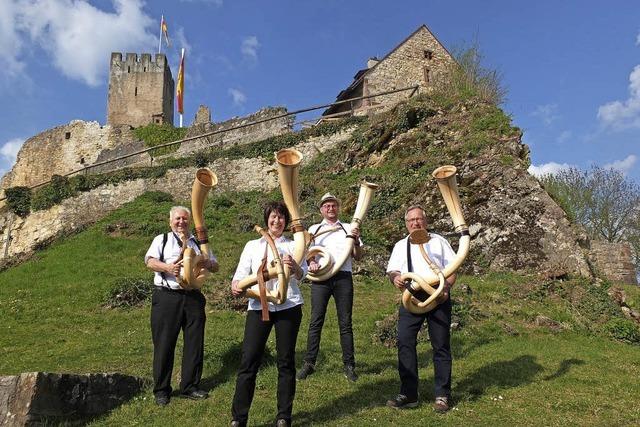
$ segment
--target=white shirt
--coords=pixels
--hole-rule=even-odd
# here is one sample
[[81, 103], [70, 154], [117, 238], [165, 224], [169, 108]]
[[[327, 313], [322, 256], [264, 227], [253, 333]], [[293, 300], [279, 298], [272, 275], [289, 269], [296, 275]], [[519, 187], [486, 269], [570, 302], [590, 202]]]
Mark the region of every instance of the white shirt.
[[[430, 233], [430, 240], [424, 244], [425, 250], [431, 260], [443, 270], [455, 258], [455, 254], [447, 240], [438, 234]], [[386, 272], [397, 271], [403, 274], [408, 272], [407, 251], [407, 242], [409, 235], [407, 237], [397, 242], [394, 247], [389, 260]], [[419, 245], [414, 244], [410, 244], [410, 251], [413, 269], [413, 272], [417, 274], [426, 274], [432, 271], [424, 259], [419, 249]]]
[[[240, 257], [237, 268], [233, 277], [232, 281], [241, 280], [251, 275], [255, 275], [261, 265], [265, 250], [268, 246], [266, 239], [261, 238], [247, 242]], [[268, 301], [268, 307], [269, 311], [282, 311], [303, 303], [303, 298], [298, 286], [299, 282], [292, 273], [289, 281], [286, 300], [283, 304], [277, 305]], [[295, 243], [284, 236], [279, 237], [281, 238], [274, 239], [275, 244], [281, 258], [286, 254], [293, 255]], [[261, 310], [261, 305], [259, 299], [249, 298], [248, 310]], [[265, 283], [267, 291], [275, 291], [278, 287], [278, 279], [274, 278]], [[303, 279], [307, 272], [307, 264], [304, 258], [300, 266], [303, 271]], [[273, 259], [273, 253], [269, 247], [267, 250], [267, 259], [269, 263]], [[259, 293], [258, 284], [250, 287], [255, 293]]]
[[[164, 262], [168, 264], [173, 263], [178, 259], [182, 248], [174, 232], [168, 232], [167, 241], [164, 250]], [[168, 287], [172, 289], [182, 289], [174, 275], [167, 273], [154, 272], [154, 285], [162, 287]], [[155, 237], [145, 255], [145, 265], [151, 257], [160, 260], [162, 251], [162, 246], [164, 233]], [[187, 241], [187, 246], [194, 249], [198, 255], [202, 253], [192, 234]], [[210, 260], [217, 263], [216, 257], [210, 252]], [[164, 280], [161, 276], [164, 275]]]
[[[347, 244], [348, 240], [346, 236], [351, 233], [351, 224], [344, 224], [339, 221], [333, 224], [331, 224], [324, 219], [321, 223], [312, 225], [309, 229], [310, 234], [314, 234], [319, 231], [320, 233], [337, 226], [337, 230], [319, 235], [321, 236], [316, 237], [312, 245], [322, 246], [328, 251], [335, 260], [343, 253]], [[352, 256], [350, 255], [339, 271], [352, 272]], [[362, 245], [362, 240], [360, 239], [355, 244]]]

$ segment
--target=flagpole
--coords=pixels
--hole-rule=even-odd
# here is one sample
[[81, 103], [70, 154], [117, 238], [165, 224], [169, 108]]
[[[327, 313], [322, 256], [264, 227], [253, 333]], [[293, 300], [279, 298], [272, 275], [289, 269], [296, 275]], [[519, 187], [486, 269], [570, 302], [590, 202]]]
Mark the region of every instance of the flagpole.
[[[181, 53], [182, 74], [182, 84], [184, 87], [184, 58], [185, 50], [186, 49], [182, 48]], [[183, 126], [183, 112], [180, 112], [180, 117], [179, 121], [180, 127], [181, 129]], [[184, 106], [184, 93], [183, 95], [184, 88], [182, 88], [181, 96], [183, 101], [182, 102]]]
[[160, 29], [159, 40], [158, 53], [161, 53], [162, 34], [163, 28], [164, 17], [162, 13]]

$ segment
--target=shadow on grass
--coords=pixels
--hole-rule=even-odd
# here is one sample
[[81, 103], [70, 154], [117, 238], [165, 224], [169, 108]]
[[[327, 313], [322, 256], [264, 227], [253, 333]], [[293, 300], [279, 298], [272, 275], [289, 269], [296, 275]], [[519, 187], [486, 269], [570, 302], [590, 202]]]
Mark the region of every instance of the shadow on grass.
[[547, 381], [556, 379], [566, 374], [569, 370], [572, 365], [582, 365], [586, 363], [580, 359], [567, 359], [562, 361], [556, 372], [550, 375], [543, 377], [543, 380]]
[[326, 399], [323, 404], [309, 411], [303, 411], [297, 412], [294, 408], [293, 420], [295, 425], [325, 424], [333, 424], [332, 421], [346, 416], [350, 416], [364, 409], [369, 408], [384, 406], [387, 399], [395, 395], [399, 386], [399, 379], [390, 379], [373, 382], [363, 382], [356, 387], [350, 394], [332, 399]]
[[536, 362], [535, 357], [530, 355], [523, 355], [509, 361], [500, 361], [490, 363], [480, 368], [459, 383], [454, 388], [455, 394], [459, 395], [460, 400], [468, 400], [473, 401], [483, 396], [488, 388], [495, 387], [505, 388], [514, 387], [533, 382], [535, 376], [543, 370], [542, 366]]
[[[221, 362], [218, 362], [218, 356], [210, 352], [208, 356], [205, 350], [205, 365], [210, 365], [215, 363], [219, 363], [218, 371], [201, 380], [201, 388], [207, 391], [212, 390], [218, 384], [234, 381], [238, 371], [242, 350], [242, 342], [238, 342], [233, 344], [219, 357]], [[276, 359], [271, 348], [267, 345], [263, 354], [260, 371], [276, 363]]]

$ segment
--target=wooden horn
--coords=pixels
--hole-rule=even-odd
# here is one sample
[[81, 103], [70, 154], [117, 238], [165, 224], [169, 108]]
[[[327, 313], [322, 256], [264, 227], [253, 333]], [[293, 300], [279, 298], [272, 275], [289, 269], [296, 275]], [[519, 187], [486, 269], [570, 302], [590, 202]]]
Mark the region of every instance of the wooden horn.
[[196, 255], [195, 250], [187, 247], [184, 252], [183, 259], [183, 271], [180, 280], [181, 286], [186, 289], [200, 289], [203, 285], [210, 272], [199, 265], [203, 262], [206, 262], [209, 258], [209, 249], [208, 234], [203, 214], [204, 206], [209, 191], [217, 185], [218, 181], [217, 177], [214, 172], [207, 168], [202, 168], [197, 170], [195, 178], [192, 186], [191, 199], [191, 207], [196, 236], [200, 244], [201, 255]]

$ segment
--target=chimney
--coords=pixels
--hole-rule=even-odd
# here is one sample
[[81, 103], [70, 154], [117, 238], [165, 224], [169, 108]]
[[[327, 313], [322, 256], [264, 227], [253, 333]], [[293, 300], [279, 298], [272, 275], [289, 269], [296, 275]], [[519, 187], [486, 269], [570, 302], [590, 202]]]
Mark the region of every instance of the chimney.
[[376, 57], [370, 57], [367, 62], [367, 69], [369, 69], [376, 65], [376, 64], [381, 61]]

